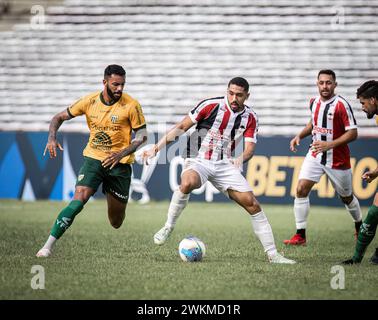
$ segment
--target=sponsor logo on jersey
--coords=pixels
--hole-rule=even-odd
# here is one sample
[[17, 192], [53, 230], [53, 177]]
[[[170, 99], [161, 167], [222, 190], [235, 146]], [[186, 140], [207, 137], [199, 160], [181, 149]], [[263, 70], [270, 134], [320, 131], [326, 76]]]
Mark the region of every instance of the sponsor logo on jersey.
[[111, 121], [113, 124], [117, 123], [119, 117], [117, 116], [119, 115], [112, 115], [111, 117]]
[[333, 130], [329, 128], [324, 128], [316, 126], [314, 126], [313, 130], [313, 134], [333, 134]]
[[112, 141], [109, 135], [104, 132], [101, 131], [101, 132], [96, 133], [95, 137], [92, 139], [91, 144], [90, 144], [92, 148], [105, 151], [109, 151], [111, 149]]

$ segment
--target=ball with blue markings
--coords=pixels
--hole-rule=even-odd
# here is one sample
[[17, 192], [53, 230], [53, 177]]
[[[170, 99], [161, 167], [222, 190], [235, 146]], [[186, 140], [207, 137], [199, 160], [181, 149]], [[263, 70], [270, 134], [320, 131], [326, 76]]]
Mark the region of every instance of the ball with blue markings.
[[196, 237], [192, 236], [188, 236], [181, 241], [179, 245], [179, 254], [182, 260], [186, 262], [197, 262], [202, 260], [205, 255], [206, 251], [206, 249], [205, 245], [202, 240]]

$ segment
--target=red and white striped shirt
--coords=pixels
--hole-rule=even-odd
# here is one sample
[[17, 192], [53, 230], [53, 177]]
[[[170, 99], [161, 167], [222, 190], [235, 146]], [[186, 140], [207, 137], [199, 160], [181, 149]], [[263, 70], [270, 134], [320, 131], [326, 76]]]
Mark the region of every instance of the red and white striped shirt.
[[196, 125], [196, 129], [191, 135], [188, 141], [186, 153], [186, 157], [192, 158], [197, 157], [209, 160], [217, 161], [226, 158], [231, 158], [233, 152], [236, 146], [244, 137], [245, 141], [257, 142], [258, 121], [256, 113], [249, 107], [245, 105], [243, 110], [239, 112], [234, 112], [228, 104], [227, 97], [219, 97], [204, 100], [189, 112], [189, 116]]
[[[320, 96], [310, 100], [310, 108], [312, 115], [312, 124], [313, 128], [312, 133], [312, 141], [332, 141], [344, 134], [347, 130], [356, 129], [357, 125], [351, 106], [343, 97], [337, 95], [326, 101], [321, 101]], [[348, 145], [342, 145], [319, 154], [316, 157], [310, 148], [309, 152], [314, 158], [318, 159], [321, 164], [334, 169], [341, 169], [343, 170], [351, 168], [350, 159], [350, 151]]]

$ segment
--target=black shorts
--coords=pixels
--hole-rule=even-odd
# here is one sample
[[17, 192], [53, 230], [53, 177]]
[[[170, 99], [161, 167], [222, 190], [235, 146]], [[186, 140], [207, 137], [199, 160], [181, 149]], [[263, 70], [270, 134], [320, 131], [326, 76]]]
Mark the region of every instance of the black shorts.
[[122, 202], [126, 203], [128, 202], [130, 185], [131, 181], [132, 169], [130, 164], [122, 164], [120, 163], [111, 169], [103, 167], [100, 160], [98, 160], [88, 157], [84, 157], [84, 162], [81, 168], [77, 179], [76, 186], [87, 186], [97, 191], [100, 184], [103, 183], [102, 191], [104, 194], [109, 193]]

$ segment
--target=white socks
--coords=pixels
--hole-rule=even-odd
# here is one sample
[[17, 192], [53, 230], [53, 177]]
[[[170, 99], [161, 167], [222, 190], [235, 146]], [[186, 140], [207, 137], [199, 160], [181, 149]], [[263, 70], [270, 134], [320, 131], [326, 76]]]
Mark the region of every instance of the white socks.
[[251, 214], [251, 219], [254, 232], [260, 241], [264, 248], [264, 251], [270, 256], [276, 255], [277, 251], [275, 246], [273, 232], [268, 220], [263, 211], [260, 211], [259, 213], [252, 215]]
[[[310, 205], [309, 198], [308, 197], [304, 198], [295, 198], [294, 203], [294, 210], [296, 225], [296, 229], [306, 229], [307, 225], [307, 218], [309, 213]], [[356, 197], [353, 195], [353, 201], [348, 205], [344, 205], [353, 218], [354, 222], [358, 222], [362, 220], [362, 215], [359, 203]]]
[[173, 193], [172, 197], [168, 211], [168, 215], [167, 220], [165, 224], [165, 226], [170, 228], [173, 229], [179, 216], [186, 206], [188, 202], [190, 196], [190, 192], [189, 194], [185, 194], [180, 191], [180, 189], [178, 189]]
[[294, 203], [294, 212], [296, 224], [296, 228], [299, 229], [306, 229], [307, 225], [307, 219], [309, 212], [310, 208], [310, 204], [309, 199], [308, 197], [304, 198], [295, 198]]
[[352, 217], [355, 223], [356, 222], [360, 222], [362, 219], [362, 215], [360, 207], [359, 202], [355, 196], [353, 194], [353, 199], [351, 203], [349, 205], [345, 205], [346, 209], [348, 210]]
[[44, 243], [43, 249], [49, 249], [51, 251], [54, 244], [57, 239], [54, 236], [50, 235], [49, 235], [48, 239], [45, 244]]

